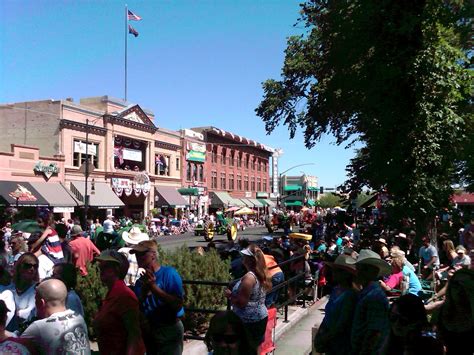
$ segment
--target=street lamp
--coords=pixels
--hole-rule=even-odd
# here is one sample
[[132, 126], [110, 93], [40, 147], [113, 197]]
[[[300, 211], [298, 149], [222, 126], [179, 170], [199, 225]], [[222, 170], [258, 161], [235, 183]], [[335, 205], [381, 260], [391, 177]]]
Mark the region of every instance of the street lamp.
[[281, 197], [283, 194], [283, 188], [281, 179], [282, 175], [291, 170], [295, 168], [303, 166], [316, 165], [315, 163], [305, 163], [303, 164], [299, 164], [291, 167], [287, 169], [279, 174], [279, 197], [277, 202], [278, 207], [280, 207]]
[[10, 195], [16, 199], [16, 208], [18, 214], [18, 205], [19, 199], [23, 194], [23, 193], [18, 187], [14, 192], [10, 193], [12, 194]]

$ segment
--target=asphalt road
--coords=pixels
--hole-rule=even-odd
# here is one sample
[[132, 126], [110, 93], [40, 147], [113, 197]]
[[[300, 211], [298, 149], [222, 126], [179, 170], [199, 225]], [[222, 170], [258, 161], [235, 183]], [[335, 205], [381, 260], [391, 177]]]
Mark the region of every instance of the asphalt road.
[[[190, 232], [179, 235], [160, 236], [157, 240], [161, 247], [165, 250], [171, 250], [179, 247], [185, 244], [189, 247], [196, 247], [200, 246], [205, 247], [207, 246], [208, 242], [205, 241], [203, 236], [194, 236], [194, 233], [188, 233]], [[264, 236], [269, 234], [265, 227], [250, 227], [243, 231], [239, 231], [237, 235], [237, 239], [243, 237], [247, 238], [251, 241], [260, 240]], [[214, 241], [217, 247], [226, 243], [227, 239], [226, 235], [217, 235], [214, 237]]]

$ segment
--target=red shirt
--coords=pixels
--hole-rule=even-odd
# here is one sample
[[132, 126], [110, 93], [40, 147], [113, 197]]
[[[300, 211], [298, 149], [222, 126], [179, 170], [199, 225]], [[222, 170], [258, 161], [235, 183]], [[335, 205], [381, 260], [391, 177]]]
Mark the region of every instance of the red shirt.
[[[139, 330], [139, 305], [138, 300], [134, 292], [129, 289], [125, 284], [123, 280], [117, 280], [102, 302], [102, 305], [95, 318], [93, 323], [98, 336], [98, 340], [99, 350], [101, 354], [125, 354], [127, 349], [127, 331], [124, 324], [124, 316], [128, 311], [136, 312], [136, 318], [137, 324], [135, 325]], [[144, 354], [146, 350], [142, 340], [134, 349], [136, 354]]]
[[92, 261], [96, 255], [100, 255], [100, 251], [98, 249], [90, 240], [83, 237], [76, 237], [69, 242], [73, 256], [73, 261], [75, 265], [80, 271], [82, 276], [88, 275], [86, 265], [87, 263]]

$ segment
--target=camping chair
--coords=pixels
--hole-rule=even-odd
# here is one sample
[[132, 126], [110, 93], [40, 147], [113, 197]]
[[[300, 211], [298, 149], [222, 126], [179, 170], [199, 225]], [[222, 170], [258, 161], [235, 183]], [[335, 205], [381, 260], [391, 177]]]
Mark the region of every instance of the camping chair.
[[260, 355], [273, 354], [276, 348], [275, 339], [275, 333], [277, 321], [277, 309], [273, 307], [268, 309], [268, 319], [265, 333], [265, 337], [263, 343], [261, 344], [261, 348]]

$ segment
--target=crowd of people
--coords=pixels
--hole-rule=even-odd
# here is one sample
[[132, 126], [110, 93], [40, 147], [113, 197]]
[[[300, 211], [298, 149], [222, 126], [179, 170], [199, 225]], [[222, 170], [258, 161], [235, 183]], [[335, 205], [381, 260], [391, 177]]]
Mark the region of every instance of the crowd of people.
[[[295, 237], [288, 231], [266, 236], [255, 244], [243, 238], [218, 247], [212, 241], [207, 249], [217, 248], [223, 259], [231, 259], [230, 275], [233, 280], [223, 294], [230, 302], [233, 309], [216, 314], [211, 320], [205, 339], [209, 351], [218, 354], [258, 354], [265, 335], [270, 307], [286, 302], [296, 302], [300, 298], [329, 295], [325, 316], [315, 341], [316, 350], [330, 354], [421, 354], [473, 354], [472, 344], [468, 340], [473, 331], [474, 295], [474, 270], [473, 260], [474, 220], [457, 233], [442, 233], [437, 238], [439, 245], [433, 245], [430, 238], [424, 236], [418, 249], [416, 234], [408, 224], [397, 230], [368, 219], [357, 225], [348, 223], [346, 214], [336, 211], [332, 213], [291, 213], [293, 231], [297, 228], [307, 237]], [[183, 350], [184, 289], [180, 275], [174, 268], [160, 264], [157, 239], [136, 225], [118, 235], [115, 230], [122, 224], [109, 215], [102, 224], [91, 223], [84, 232], [78, 222], [38, 220], [39, 232], [28, 233], [14, 230], [8, 222], [0, 233], [0, 353], [41, 354], [90, 353], [88, 326], [84, 319], [84, 305], [75, 290], [78, 276], [88, 277], [88, 263], [97, 262], [102, 283], [108, 290], [92, 323], [101, 354], [181, 354]], [[296, 275], [301, 275], [301, 280], [284, 289], [277, 286]], [[319, 285], [320, 295], [313, 295], [315, 282]], [[97, 237], [98, 228], [102, 228], [101, 238]], [[201, 247], [197, 252], [206, 255]]]

